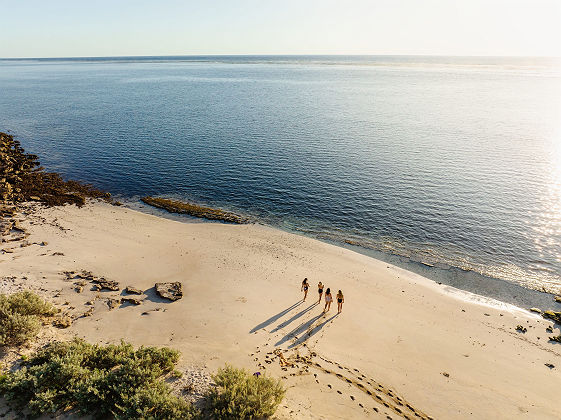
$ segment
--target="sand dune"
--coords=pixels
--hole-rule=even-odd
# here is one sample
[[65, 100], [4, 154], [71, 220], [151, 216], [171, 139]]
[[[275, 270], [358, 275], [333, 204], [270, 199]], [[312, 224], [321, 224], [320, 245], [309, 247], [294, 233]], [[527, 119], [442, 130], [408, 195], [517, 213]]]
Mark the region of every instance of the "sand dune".
[[[75, 320], [67, 332], [95, 342], [115, 342], [124, 339], [140, 345], [167, 345], [181, 350], [183, 366], [197, 366], [212, 371], [228, 362], [283, 378], [289, 392], [278, 412], [279, 418], [443, 418], [521, 418], [534, 419], [561, 418], [561, 407], [558, 402], [561, 385], [561, 345], [549, 342], [546, 327], [553, 324], [530, 312], [452, 289], [390, 265], [345, 249], [263, 226], [179, 222], [95, 202], [81, 209], [71, 206], [37, 210], [20, 217], [29, 234], [27, 247], [18, 242], [2, 244], [12, 252], [0, 254], [1, 293], [24, 287], [36, 290], [61, 306]], [[62, 272], [82, 270], [141, 290], [142, 305], [124, 303], [110, 311], [107, 300], [121, 298], [122, 291], [91, 291], [87, 283], [79, 294], [76, 290], [77, 279]], [[337, 315], [336, 301], [327, 314], [322, 314], [323, 302], [317, 304], [316, 284], [320, 280], [335, 293], [341, 288], [346, 296], [342, 314]], [[173, 303], [159, 297], [153, 289], [155, 282], [182, 282], [185, 297]], [[312, 285], [306, 302], [301, 301], [300, 283], [306, 276]], [[514, 330], [519, 323], [529, 328], [526, 334]]]

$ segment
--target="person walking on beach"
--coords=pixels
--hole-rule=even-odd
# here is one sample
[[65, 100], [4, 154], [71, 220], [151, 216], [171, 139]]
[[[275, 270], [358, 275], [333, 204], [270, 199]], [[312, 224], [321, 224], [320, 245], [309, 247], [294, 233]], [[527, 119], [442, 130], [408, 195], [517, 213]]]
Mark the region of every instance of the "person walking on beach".
[[323, 312], [325, 313], [325, 312], [330, 310], [330, 307], [331, 303], [333, 300], [330, 290], [328, 287], [325, 293], [325, 304]]
[[321, 281], [318, 284], [318, 295], [319, 293], [318, 305], [321, 301], [321, 300], [323, 293], [324, 286]]
[[344, 298], [343, 294], [341, 290], [339, 290], [336, 297], [337, 297], [338, 309], [338, 313], [341, 313], [342, 311], [342, 306], [344, 302]]
[[301, 288], [302, 289], [300, 290], [304, 292], [304, 296], [303, 301], [307, 300], [306, 299], [309, 287], [309, 285], [306, 277], [302, 282]]

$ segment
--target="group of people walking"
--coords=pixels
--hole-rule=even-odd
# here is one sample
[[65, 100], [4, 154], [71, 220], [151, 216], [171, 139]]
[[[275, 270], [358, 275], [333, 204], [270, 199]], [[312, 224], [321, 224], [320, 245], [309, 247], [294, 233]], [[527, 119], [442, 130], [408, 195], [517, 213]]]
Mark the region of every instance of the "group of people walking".
[[[329, 311], [333, 299], [330, 288], [325, 289], [325, 304], [323, 312]], [[343, 294], [340, 289], [336, 295], [338, 307], [338, 313], [342, 313], [342, 306], [344, 302], [344, 298]], [[308, 278], [305, 278], [302, 282], [301, 289], [304, 293], [303, 301], [306, 300], [309, 288]], [[319, 296], [318, 303], [320, 303], [324, 292], [324, 286], [321, 280], [318, 284], [318, 292]]]

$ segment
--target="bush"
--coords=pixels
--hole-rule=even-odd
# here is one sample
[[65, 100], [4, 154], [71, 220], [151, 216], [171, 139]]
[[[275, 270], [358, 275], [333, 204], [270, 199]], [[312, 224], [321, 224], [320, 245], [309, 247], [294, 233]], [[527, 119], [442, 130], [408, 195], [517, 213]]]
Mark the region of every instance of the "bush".
[[285, 391], [278, 379], [251, 375], [248, 371], [227, 365], [225, 368], [219, 370], [213, 378], [217, 386], [210, 394], [208, 398], [209, 411], [211, 416], [218, 419], [246, 419], [268, 417], [273, 415], [284, 396]]
[[123, 342], [119, 345], [100, 346], [89, 344], [79, 339], [69, 342], [54, 342], [36, 353], [20, 370], [6, 374], [0, 384], [0, 391], [12, 407], [19, 410], [28, 407], [34, 416], [72, 408], [83, 414], [88, 414], [96, 418], [139, 419], [190, 419], [196, 414], [186, 401], [173, 395], [170, 389], [162, 380], [162, 376], [172, 371], [180, 355], [177, 351], [165, 348], [142, 347], [135, 351], [132, 345]]
[[0, 295], [0, 345], [21, 345], [35, 337], [41, 327], [40, 318], [41, 317], [54, 315], [57, 311], [52, 305], [30, 291], [24, 291], [9, 295]]

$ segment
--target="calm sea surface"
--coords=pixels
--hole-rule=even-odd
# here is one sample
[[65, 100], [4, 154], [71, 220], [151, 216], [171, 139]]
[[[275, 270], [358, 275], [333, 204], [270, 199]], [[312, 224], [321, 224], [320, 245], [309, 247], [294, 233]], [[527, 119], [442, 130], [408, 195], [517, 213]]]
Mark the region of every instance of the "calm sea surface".
[[347, 245], [458, 286], [515, 301], [522, 288], [561, 293], [561, 80], [558, 61], [541, 59], [452, 58], [438, 57], [263, 57], [170, 57], [16, 60], [0, 60], [0, 131], [12, 131], [28, 150], [37, 153], [47, 168], [86, 181], [133, 201], [141, 195], [158, 195], [189, 200], [238, 211], [275, 226]]

